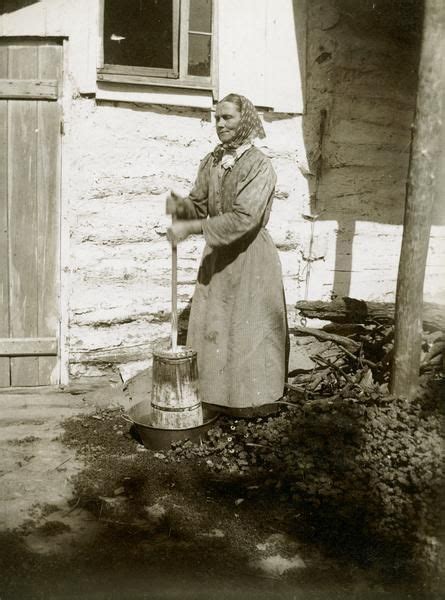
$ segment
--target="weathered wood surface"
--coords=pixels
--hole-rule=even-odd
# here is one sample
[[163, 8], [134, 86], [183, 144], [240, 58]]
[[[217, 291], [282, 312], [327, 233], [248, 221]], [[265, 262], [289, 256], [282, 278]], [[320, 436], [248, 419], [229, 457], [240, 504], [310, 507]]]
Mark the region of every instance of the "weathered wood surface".
[[[0, 192], [0, 315], [0, 339], [10, 341], [3, 343], [0, 361], [0, 385], [17, 387], [54, 384], [58, 382], [57, 364], [58, 311], [60, 191], [60, 104], [40, 97], [34, 101], [25, 95], [16, 100], [2, 97], [0, 85]], [[24, 81], [20, 92], [30, 88], [30, 81], [45, 81], [56, 82], [62, 78], [62, 47], [54, 42], [37, 41], [30, 43], [15, 39], [0, 45], [0, 80]], [[50, 347], [42, 349], [41, 338], [51, 339]]]
[[423, 300], [423, 292], [436, 187], [435, 182], [438, 171], [438, 163], [444, 107], [443, 96], [445, 92], [444, 61], [445, 51], [445, 5], [443, 0], [424, 0], [424, 22], [415, 119], [405, 209], [403, 234], [397, 284], [395, 316], [394, 354], [390, 388], [393, 394], [411, 399], [415, 397], [418, 388], [421, 347]]
[[[78, 364], [83, 364], [102, 365], [105, 363], [122, 364], [143, 359], [152, 355], [152, 343], [141, 343], [131, 346], [116, 346], [104, 348], [100, 348], [84, 351], [71, 352], [69, 359]], [[165, 338], [161, 338], [155, 342], [164, 343], [169, 344], [170, 338], [166, 334]]]
[[307, 335], [312, 336], [316, 338], [321, 341], [330, 341], [339, 345], [345, 348], [351, 352], [357, 352], [360, 348], [360, 344], [351, 339], [344, 336], [339, 335], [326, 332], [322, 330], [313, 328], [305, 327], [300, 327], [296, 326], [289, 329], [289, 334], [300, 335]]
[[163, 352], [153, 352], [152, 391], [151, 399], [152, 405], [152, 424], [157, 427], [168, 429], [184, 429], [198, 426], [202, 424], [202, 408], [199, 393], [199, 384], [196, 352], [177, 346], [177, 351]]
[[176, 352], [177, 348], [178, 324], [177, 303], [177, 246], [174, 242], [171, 246], [172, 258], [171, 262], [172, 266], [171, 281], [171, 348], [173, 352]]
[[[8, 108], [6, 102], [0, 102], [0, 336], [5, 336], [9, 335], [9, 310], [4, 310], [9, 303], [9, 290], [8, 281], [9, 277], [8, 256], [8, 154], [7, 149], [8, 135], [7, 120]], [[9, 359], [0, 357], [0, 387], [10, 385], [9, 368]], [[0, 46], [0, 77], [5, 77], [8, 73], [8, 55], [7, 48]]]
[[[296, 308], [305, 317], [310, 318], [314, 318], [342, 323], [363, 323], [367, 321], [374, 321], [391, 323], [394, 321], [395, 303], [370, 302], [346, 297], [341, 300], [337, 300], [332, 302], [310, 301], [300, 301], [295, 304]], [[423, 324], [426, 329], [434, 330], [437, 329], [445, 331], [445, 307], [441, 305], [433, 303], [423, 303]]]
[[57, 100], [58, 96], [58, 80], [20, 79], [10, 79], [0, 78], [0, 99], [22, 99], [53, 100]]
[[58, 342], [56, 338], [4, 338], [0, 338], [0, 357], [13, 356], [57, 356], [58, 348]]
[[[58, 335], [59, 323], [59, 280], [60, 266], [59, 262], [60, 250], [59, 234], [60, 220], [61, 147], [60, 140], [60, 128], [61, 110], [59, 104], [50, 102], [39, 102], [37, 115], [39, 132], [38, 141], [39, 145], [37, 167], [37, 212], [38, 242], [37, 251], [39, 259], [37, 264], [38, 294], [38, 335], [44, 337], [54, 337]], [[39, 58], [38, 77], [58, 80], [62, 80], [62, 46], [53, 44], [39, 47]], [[56, 357], [39, 357], [39, 385], [59, 382], [56, 370], [58, 362]]]
[[[7, 102], [0, 102], [0, 337], [9, 336], [9, 330], [9, 294], [8, 235], [8, 198], [7, 175], [7, 163], [8, 159], [7, 146], [8, 133], [7, 128]], [[0, 387], [6, 386], [10, 386], [10, 378], [9, 359], [0, 356]], [[0, 46], [0, 77], [6, 76], [8, 68], [8, 55], [6, 47]]]
[[[8, 176], [9, 214], [10, 286], [10, 334], [11, 338], [37, 337], [38, 333], [36, 320], [38, 283], [37, 282], [37, 214], [35, 196], [37, 181], [36, 115], [37, 107], [35, 101], [21, 100], [8, 103], [9, 114], [8, 123]], [[36, 46], [10, 46], [8, 60], [9, 78], [32, 78], [35, 74], [38, 57]], [[11, 385], [36, 385], [38, 381], [38, 357], [15, 357], [10, 360], [11, 376]]]

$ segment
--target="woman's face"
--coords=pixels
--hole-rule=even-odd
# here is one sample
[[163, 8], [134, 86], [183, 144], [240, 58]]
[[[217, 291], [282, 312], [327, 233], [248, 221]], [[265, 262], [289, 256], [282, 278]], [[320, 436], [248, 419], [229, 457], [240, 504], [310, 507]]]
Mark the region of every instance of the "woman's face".
[[225, 144], [230, 143], [234, 138], [237, 129], [241, 119], [241, 114], [234, 103], [225, 101], [217, 105], [215, 114], [217, 135], [222, 143]]

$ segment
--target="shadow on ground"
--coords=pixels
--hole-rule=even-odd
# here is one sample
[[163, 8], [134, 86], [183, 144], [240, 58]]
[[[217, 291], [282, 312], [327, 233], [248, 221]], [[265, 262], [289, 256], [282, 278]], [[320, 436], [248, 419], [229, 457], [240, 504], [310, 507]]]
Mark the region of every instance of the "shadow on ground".
[[[75, 452], [80, 468], [69, 474], [70, 484], [66, 501], [46, 500], [44, 493], [21, 524], [0, 534], [0, 571], [2, 575], [1, 600], [44, 599], [191, 599], [324, 599], [434, 598], [420, 587], [415, 588], [402, 582], [383, 581], [380, 572], [362, 566], [342, 549], [344, 541], [338, 537], [338, 545], [323, 546], [314, 534], [314, 524], [311, 516], [290, 503], [285, 489], [278, 489], [267, 473], [253, 477], [243, 472], [217, 473], [212, 462], [181, 445], [181, 458], [176, 461], [163, 453], [145, 450], [130, 434], [128, 423], [122, 420], [119, 410], [98, 410], [93, 413], [81, 411], [64, 422], [64, 431], [54, 442], [62, 445], [69, 454]], [[39, 425], [34, 425], [34, 437], [39, 438]], [[12, 444], [16, 451], [27, 444]]]

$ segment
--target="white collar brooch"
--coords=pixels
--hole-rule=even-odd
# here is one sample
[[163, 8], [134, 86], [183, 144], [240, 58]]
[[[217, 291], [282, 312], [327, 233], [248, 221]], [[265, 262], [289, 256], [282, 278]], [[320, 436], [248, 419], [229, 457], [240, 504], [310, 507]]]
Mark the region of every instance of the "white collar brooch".
[[226, 170], [231, 170], [235, 164], [235, 163], [248, 149], [252, 147], [252, 141], [242, 145], [237, 148], [232, 153], [228, 153], [224, 154], [221, 160], [221, 166]]

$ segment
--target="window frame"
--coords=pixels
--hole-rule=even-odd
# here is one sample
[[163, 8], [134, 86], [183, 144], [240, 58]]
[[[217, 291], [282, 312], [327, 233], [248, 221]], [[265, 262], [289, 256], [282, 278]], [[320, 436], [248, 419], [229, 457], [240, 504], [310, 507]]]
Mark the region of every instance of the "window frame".
[[[201, 90], [216, 90], [217, 58], [216, 44], [217, 10], [217, 0], [211, 0], [212, 6], [212, 31], [208, 33], [189, 31], [190, 0], [173, 0], [173, 23], [174, 47], [178, 48], [174, 56], [173, 69], [166, 69], [106, 64], [104, 62], [104, 20], [105, 0], [100, 0], [99, 21], [99, 40], [97, 78], [98, 82], [116, 83], [168, 87], [177, 87]], [[188, 75], [189, 45], [189, 33], [199, 33], [211, 37], [210, 76]]]

